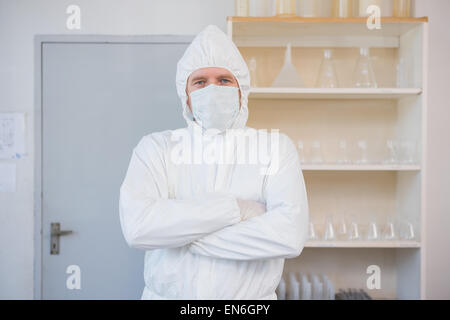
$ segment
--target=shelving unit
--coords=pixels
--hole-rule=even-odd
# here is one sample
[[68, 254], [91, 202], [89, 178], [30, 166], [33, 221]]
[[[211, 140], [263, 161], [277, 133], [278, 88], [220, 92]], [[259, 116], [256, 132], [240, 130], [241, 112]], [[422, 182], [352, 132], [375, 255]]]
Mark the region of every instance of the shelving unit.
[[[249, 126], [256, 128], [277, 129], [291, 137], [294, 142], [319, 140], [323, 143], [326, 162], [322, 164], [301, 163], [309, 200], [310, 220], [321, 226], [327, 217], [357, 216], [362, 226], [374, 219], [381, 225], [390, 217], [414, 223], [416, 236], [415, 240], [377, 241], [308, 241], [300, 257], [286, 261], [285, 272], [296, 271], [327, 274], [337, 288], [364, 288], [374, 299], [424, 299], [424, 239], [423, 234], [425, 218], [425, 127], [427, 110], [426, 101], [427, 18], [381, 18], [381, 30], [368, 30], [365, 18], [336, 19], [328, 18], [228, 17], [228, 35], [238, 47], [247, 63], [251, 57], [256, 60], [256, 73], [252, 75], [252, 86], [249, 97]], [[352, 70], [358, 56], [358, 47], [371, 47], [372, 62], [379, 88], [362, 89], [353, 87]], [[388, 164], [383, 162], [386, 157], [385, 143], [389, 139], [410, 139], [418, 141], [417, 164]], [[370, 164], [337, 164], [336, 151], [332, 146], [340, 139], [353, 143], [359, 139], [367, 140], [369, 147]], [[306, 88], [273, 88], [271, 84], [282, 67], [286, 43], [292, 44], [292, 62], [305, 84]], [[322, 58], [323, 49], [333, 48], [333, 57], [340, 87], [331, 89], [315, 88], [316, 78]], [[381, 289], [367, 290], [367, 268], [370, 264], [381, 267]], [[396, 72], [396, 64], [402, 59], [402, 69]], [[398, 88], [397, 75], [405, 79]]]

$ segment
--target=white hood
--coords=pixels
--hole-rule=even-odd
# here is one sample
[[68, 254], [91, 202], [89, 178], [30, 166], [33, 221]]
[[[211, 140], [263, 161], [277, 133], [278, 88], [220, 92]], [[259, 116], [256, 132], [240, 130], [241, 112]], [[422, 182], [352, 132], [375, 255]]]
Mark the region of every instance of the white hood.
[[248, 68], [243, 58], [235, 44], [230, 40], [224, 32], [214, 25], [209, 25], [197, 35], [187, 49], [177, 65], [176, 81], [177, 93], [181, 100], [183, 111], [183, 115], [189, 127], [195, 126], [200, 127], [193, 119], [192, 115], [187, 105], [186, 84], [189, 75], [194, 71], [201, 68], [210, 67], [219, 67], [227, 69], [233, 74], [238, 81], [241, 93], [241, 108], [236, 120], [231, 128], [235, 129], [244, 128], [248, 118], [248, 96], [250, 88], [250, 78]]

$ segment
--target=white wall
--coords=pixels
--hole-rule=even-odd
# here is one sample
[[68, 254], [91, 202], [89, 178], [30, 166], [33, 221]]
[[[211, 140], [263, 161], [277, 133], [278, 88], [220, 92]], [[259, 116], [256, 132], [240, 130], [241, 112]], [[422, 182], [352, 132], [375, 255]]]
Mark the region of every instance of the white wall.
[[[0, 0], [0, 112], [14, 111], [27, 113], [27, 142], [30, 155], [17, 161], [17, 192], [12, 194], [0, 193], [0, 299], [33, 299], [33, 110], [33, 67], [33, 35], [38, 34], [74, 34], [65, 27], [66, 7], [72, 3], [81, 6], [82, 29], [76, 32], [83, 34], [195, 34], [208, 24], [213, 23], [225, 30], [226, 16], [233, 15], [233, 0], [70, 0]], [[450, 298], [450, 280], [446, 273], [450, 268], [450, 234], [447, 230], [450, 226], [450, 198], [447, 193], [450, 188], [450, 144], [442, 137], [450, 137], [450, 127], [445, 120], [450, 119], [450, 109], [444, 96], [447, 76], [449, 68], [447, 57], [450, 50], [449, 24], [445, 15], [450, 11], [450, 0], [417, 0], [416, 16], [428, 15], [430, 19], [430, 54], [429, 113], [428, 124], [429, 129], [428, 188], [428, 211], [427, 242], [428, 246], [427, 267], [427, 298]]]
[[450, 10], [450, 0], [415, 0], [415, 16], [429, 16], [429, 46], [428, 119], [427, 123], [428, 129], [427, 187], [427, 209], [426, 242], [427, 247], [426, 254], [426, 299], [450, 299], [450, 278], [448, 274], [450, 267], [450, 199], [449, 195], [450, 187], [450, 104], [448, 98], [450, 70], [450, 21], [448, 17]]

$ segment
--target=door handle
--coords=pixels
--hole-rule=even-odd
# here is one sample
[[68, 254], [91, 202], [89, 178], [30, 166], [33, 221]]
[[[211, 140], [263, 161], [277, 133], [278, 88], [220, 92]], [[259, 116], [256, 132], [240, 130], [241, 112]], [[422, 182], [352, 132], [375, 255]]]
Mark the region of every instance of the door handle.
[[52, 255], [58, 255], [60, 250], [60, 246], [59, 241], [60, 236], [68, 235], [73, 233], [73, 231], [71, 230], [61, 230], [60, 227], [60, 223], [51, 223], [51, 233], [50, 242], [51, 240], [50, 247], [51, 248], [50, 253]]

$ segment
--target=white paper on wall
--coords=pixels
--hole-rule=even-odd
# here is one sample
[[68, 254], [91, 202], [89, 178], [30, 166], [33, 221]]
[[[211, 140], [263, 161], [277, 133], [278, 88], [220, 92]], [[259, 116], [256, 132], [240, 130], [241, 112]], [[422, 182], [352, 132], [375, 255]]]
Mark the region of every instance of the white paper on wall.
[[0, 158], [6, 159], [17, 158], [21, 158], [25, 153], [25, 117], [24, 113], [0, 113]]
[[1, 163], [0, 161], [0, 192], [15, 192], [16, 190], [16, 164], [14, 163]]

